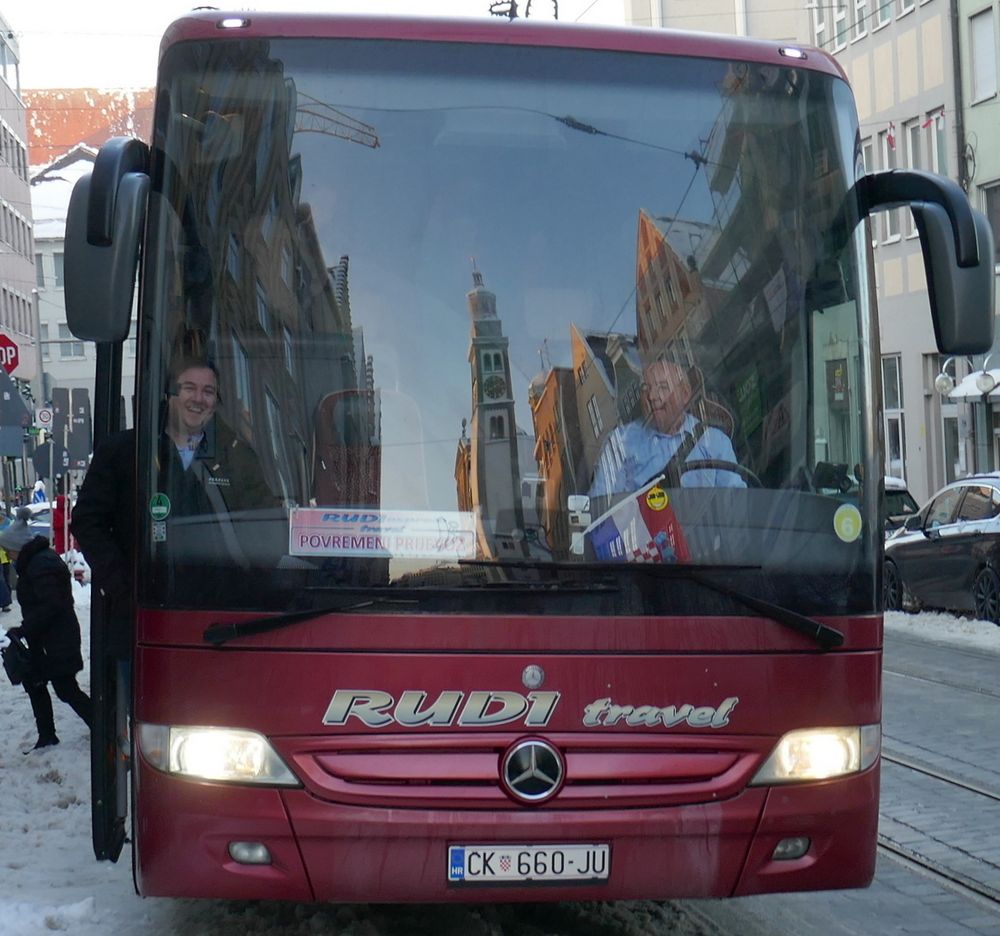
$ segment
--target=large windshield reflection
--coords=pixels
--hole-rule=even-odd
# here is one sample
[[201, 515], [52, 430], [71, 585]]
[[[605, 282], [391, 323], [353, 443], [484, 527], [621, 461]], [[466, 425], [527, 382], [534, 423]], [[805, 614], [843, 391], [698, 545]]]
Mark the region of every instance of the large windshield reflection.
[[[263, 568], [275, 573], [256, 590], [388, 584], [469, 583], [471, 567], [487, 582], [491, 562], [770, 564], [786, 572], [844, 575], [870, 562], [873, 499], [826, 482], [866, 459], [864, 375], [868, 364], [860, 339], [859, 244], [845, 197], [854, 180], [853, 140], [842, 136], [848, 98], [830, 77], [795, 68], [554, 50], [359, 42], [297, 41], [180, 47], [166, 59], [146, 299], [161, 311], [143, 411], [163, 429], [144, 459], [150, 499], [148, 577], [151, 596], [176, 601], [179, 569], [231, 568], [233, 584]], [[195, 382], [182, 366], [216, 376], [213, 425], [184, 452], [166, 422]], [[217, 583], [219, 602], [254, 602]], [[234, 467], [237, 450], [255, 462]], [[200, 502], [185, 486], [204, 487]]]

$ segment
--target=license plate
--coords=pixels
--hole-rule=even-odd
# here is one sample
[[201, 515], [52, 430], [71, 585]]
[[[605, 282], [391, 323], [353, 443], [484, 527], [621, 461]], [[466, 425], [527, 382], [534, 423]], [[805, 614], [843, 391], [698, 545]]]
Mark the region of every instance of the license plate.
[[588, 882], [609, 880], [610, 847], [606, 844], [517, 845], [449, 845], [448, 856], [448, 881], [452, 883], [488, 883], [566, 881]]

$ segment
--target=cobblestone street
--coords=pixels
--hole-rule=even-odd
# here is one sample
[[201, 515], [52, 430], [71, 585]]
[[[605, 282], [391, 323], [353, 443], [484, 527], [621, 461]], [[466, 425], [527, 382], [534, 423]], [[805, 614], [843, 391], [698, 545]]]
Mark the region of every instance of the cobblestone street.
[[727, 933], [758, 936], [781, 934], [848, 934], [864, 936], [893, 933], [945, 936], [997, 936], [1000, 932], [1000, 759], [1000, 693], [996, 679], [1000, 657], [995, 653], [900, 636], [886, 631], [884, 661], [884, 722], [879, 859], [874, 883], [869, 890], [753, 897], [729, 902], [696, 902], [696, 909]]

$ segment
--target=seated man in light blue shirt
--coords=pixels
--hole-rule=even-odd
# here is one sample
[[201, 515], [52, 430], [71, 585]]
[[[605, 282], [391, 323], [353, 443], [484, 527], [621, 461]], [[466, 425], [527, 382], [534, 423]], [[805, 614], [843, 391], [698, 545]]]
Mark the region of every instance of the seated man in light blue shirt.
[[[588, 493], [591, 498], [634, 492], [658, 475], [678, 454], [680, 463], [675, 466], [681, 487], [747, 487], [740, 474], [717, 467], [684, 469], [684, 464], [706, 461], [738, 465], [730, 438], [721, 429], [706, 425], [686, 411], [693, 395], [685, 368], [671, 361], [658, 360], [644, 369], [643, 402], [646, 418], [616, 428], [607, 440], [596, 465], [593, 482]], [[677, 482], [668, 477], [666, 483], [671, 486]]]

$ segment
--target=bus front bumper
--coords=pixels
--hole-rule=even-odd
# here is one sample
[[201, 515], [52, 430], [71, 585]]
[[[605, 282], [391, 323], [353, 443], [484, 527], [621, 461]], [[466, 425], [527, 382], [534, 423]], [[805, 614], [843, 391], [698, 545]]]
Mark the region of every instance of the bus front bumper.
[[[530, 808], [508, 811], [377, 808], [326, 802], [301, 789], [285, 790], [196, 782], [162, 774], [139, 761], [136, 791], [136, 878], [141, 895], [344, 902], [488, 902], [723, 897], [768, 892], [866, 887], [874, 875], [879, 777], [878, 765], [863, 773], [833, 781], [768, 788], [749, 788], [726, 801], [658, 808], [570, 810]], [[610, 845], [610, 868], [607, 882], [456, 884], [448, 883], [448, 847], [497, 843], [532, 845], [589, 843]], [[786, 861], [772, 858], [778, 843], [799, 836], [811, 840], [804, 856]], [[265, 847], [268, 863], [247, 863], [232, 857], [254, 852], [257, 844]]]

